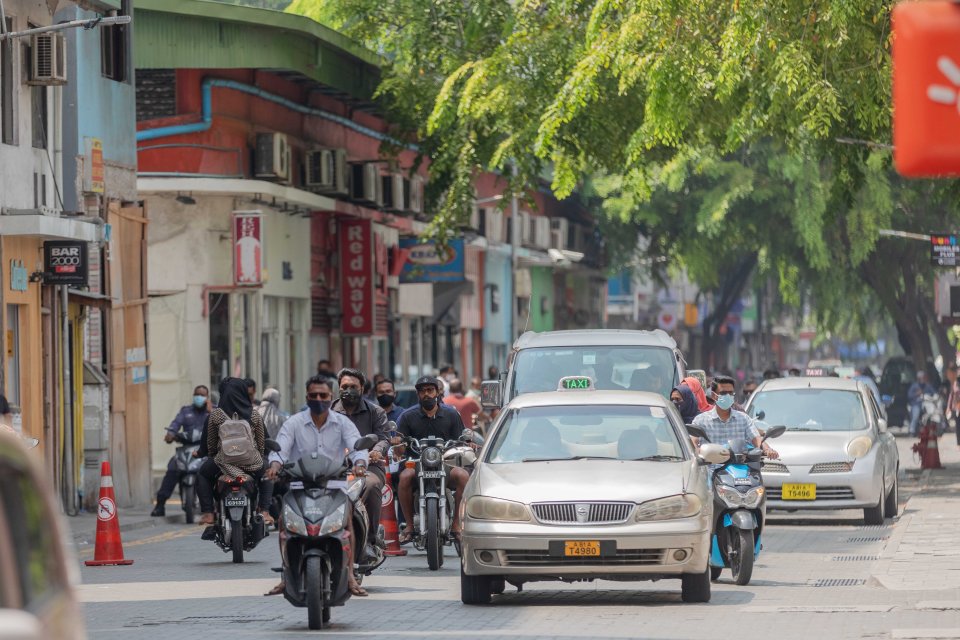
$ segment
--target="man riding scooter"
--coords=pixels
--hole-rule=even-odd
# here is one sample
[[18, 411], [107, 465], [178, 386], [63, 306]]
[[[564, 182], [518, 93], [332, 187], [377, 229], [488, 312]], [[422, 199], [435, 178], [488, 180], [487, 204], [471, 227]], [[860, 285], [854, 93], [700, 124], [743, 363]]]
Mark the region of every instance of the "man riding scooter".
[[[209, 390], [205, 385], [198, 385], [193, 391], [193, 398], [191, 404], [183, 406], [166, 430], [163, 441], [168, 444], [178, 441], [184, 444], [200, 443], [202, 429], [210, 413]], [[180, 478], [181, 473], [177, 465], [176, 456], [172, 456], [168, 464], [166, 473], [162, 481], [156, 497], [156, 505], [150, 515], [154, 517], [165, 517], [165, 503], [171, 496]]]

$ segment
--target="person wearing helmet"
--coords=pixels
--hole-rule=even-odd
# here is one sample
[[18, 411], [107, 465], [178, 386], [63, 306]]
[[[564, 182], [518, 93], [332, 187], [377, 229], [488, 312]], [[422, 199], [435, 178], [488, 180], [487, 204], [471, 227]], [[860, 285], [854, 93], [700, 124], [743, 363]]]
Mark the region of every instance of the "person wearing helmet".
[[[459, 411], [440, 402], [442, 383], [432, 376], [422, 376], [415, 385], [419, 400], [419, 404], [407, 409], [401, 416], [396, 429], [402, 436], [419, 440], [428, 437], [437, 437], [447, 440], [457, 440], [465, 430]], [[400, 502], [406, 525], [400, 536], [400, 543], [404, 544], [412, 539], [413, 507], [413, 490], [417, 475], [415, 469], [404, 468], [400, 474], [399, 489]], [[452, 467], [447, 470], [448, 483], [455, 492], [456, 505], [451, 530], [454, 536], [459, 537], [460, 528], [459, 509], [465, 485], [469, 479], [469, 472], [459, 467]], [[400, 438], [394, 438], [392, 444], [400, 444]]]

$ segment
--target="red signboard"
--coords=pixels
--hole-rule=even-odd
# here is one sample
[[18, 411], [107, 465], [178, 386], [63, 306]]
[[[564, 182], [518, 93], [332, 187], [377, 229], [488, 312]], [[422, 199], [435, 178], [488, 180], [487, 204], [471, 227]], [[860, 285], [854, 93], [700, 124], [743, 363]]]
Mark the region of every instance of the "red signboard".
[[894, 113], [893, 124], [894, 158], [897, 170], [905, 177], [960, 176], [960, 4], [948, 1], [928, 1], [924, 2], [902, 2], [895, 7], [892, 14], [893, 34], [893, 97]]
[[342, 314], [342, 334], [346, 336], [365, 336], [374, 334], [375, 299], [374, 294], [373, 245], [372, 227], [370, 220], [343, 220], [339, 222], [340, 288]]
[[238, 286], [257, 286], [262, 284], [263, 244], [262, 225], [262, 214], [258, 212], [239, 212], [234, 214], [233, 225], [234, 261], [234, 283]]

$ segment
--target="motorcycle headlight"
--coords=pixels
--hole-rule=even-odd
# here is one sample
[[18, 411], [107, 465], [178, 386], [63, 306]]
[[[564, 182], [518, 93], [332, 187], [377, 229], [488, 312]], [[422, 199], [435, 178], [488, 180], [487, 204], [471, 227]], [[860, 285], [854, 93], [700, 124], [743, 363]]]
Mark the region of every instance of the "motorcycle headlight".
[[516, 521], [521, 522], [530, 520], [530, 514], [525, 504], [516, 502], [481, 496], [474, 496], [467, 501], [466, 512], [471, 518], [483, 520], [508, 521]]
[[873, 443], [870, 437], [864, 436], [860, 436], [850, 441], [846, 448], [847, 454], [854, 459], [858, 459], [864, 457], [870, 452]]
[[340, 530], [344, 525], [344, 518], [345, 516], [347, 503], [345, 501], [339, 508], [325, 517], [322, 523], [320, 531], [320, 535], [326, 535]]
[[742, 494], [742, 506], [749, 508], [755, 508], [760, 504], [765, 492], [764, 487], [760, 486], [751, 489], [744, 494]]
[[291, 533], [299, 535], [306, 535], [306, 527], [304, 519], [298, 514], [287, 504], [285, 504], [282, 516], [282, 520], [285, 527]]
[[429, 447], [424, 450], [421, 455], [421, 463], [424, 468], [433, 469], [439, 468], [442, 462], [442, 452], [437, 447]]
[[665, 520], [691, 517], [701, 513], [701, 500], [694, 494], [684, 494], [653, 500], [640, 504], [636, 510], [635, 521]]
[[720, 484], [717, 484], [717, 494], [729, 507], [736, 508], [744, 506], [745, 495], [740, 493], [736, 488]]

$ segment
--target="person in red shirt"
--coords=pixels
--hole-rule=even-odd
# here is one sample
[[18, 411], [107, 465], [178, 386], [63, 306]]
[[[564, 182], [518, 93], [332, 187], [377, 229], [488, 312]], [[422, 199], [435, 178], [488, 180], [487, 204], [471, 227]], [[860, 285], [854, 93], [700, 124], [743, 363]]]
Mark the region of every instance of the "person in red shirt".
[[450, 381], [450, 396], [443, 399], [443, 401], [454, 408], [458, 411], [465, 427], [473, 429], [475, 425], [475, 417], [482, 412], [482, 408], [477, 400], [464, 394], [463, 384], [461, 380], [455, 378]]

